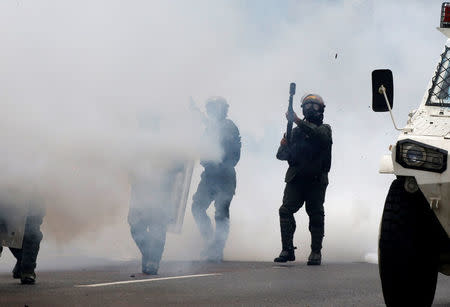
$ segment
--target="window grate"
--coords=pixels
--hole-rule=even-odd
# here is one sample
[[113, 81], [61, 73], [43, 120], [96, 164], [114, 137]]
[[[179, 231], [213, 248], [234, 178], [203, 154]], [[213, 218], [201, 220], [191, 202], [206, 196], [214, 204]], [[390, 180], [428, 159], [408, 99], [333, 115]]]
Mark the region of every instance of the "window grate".
[[395, 161], [405, 168], [421, 170], [432, 172], [441, 173], [445, 171], [447, 167], [447, 162], [448, 152], [443, 149], [408, 139], [397, 141]]
[[450, 87], [450, 47], [446, 46], [446, 50], [441, 54], [441, 60], [437, 67], [435, 76], [432, 79], [432, 85], [429, 92], [426, 104], [432, 106], [437, 106], [450, 107], [450, 95], [449, 91]]

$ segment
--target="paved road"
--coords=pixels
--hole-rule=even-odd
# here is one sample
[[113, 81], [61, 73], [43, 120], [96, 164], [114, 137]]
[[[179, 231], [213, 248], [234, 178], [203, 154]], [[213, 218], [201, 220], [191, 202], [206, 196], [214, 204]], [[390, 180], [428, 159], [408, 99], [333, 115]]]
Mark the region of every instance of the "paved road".
[[[125, 262], [105, 267], [71, 271], [39, 272], [38, 283], [33, 286], [22, 286], [7, 273], [0, 274], [0, 306], [161, 306], [171, 305], [188, 306], [286, 306], [290, 305], [305, 306], [384, 306], [378, 274], [377, 265], [364, 263], [334, 264], [325, 264], [319, 267], [309, 267], [300, 261], [289, 265], [276, 265], [272, 263], [252, 262], [225, 262], [221, 264], [215, 264], [200, 262], [164, 262], [157, 277], [145, 276], [139, 273], [139, 262]], [[450, 277], [440, 276], [435, 302], [435, 306], [450, 306]]]

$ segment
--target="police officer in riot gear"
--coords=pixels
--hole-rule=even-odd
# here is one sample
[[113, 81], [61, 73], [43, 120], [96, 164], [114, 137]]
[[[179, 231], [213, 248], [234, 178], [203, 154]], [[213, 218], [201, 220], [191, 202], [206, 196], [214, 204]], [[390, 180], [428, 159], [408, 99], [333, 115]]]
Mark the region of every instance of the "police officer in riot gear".
[[174, 206], [171, 199], [171, 195], [177, 174], [183, 170], [183, 165], [181, 164], [159, 168], [154, 165], [147, 166], [141, 163], [139, 171], [135, 172], [132, 177], [130, 206], [128, 218], [131, 234], [142, 255], [142, 273], [150, 275], [156, 275], [158, 271], [165, 245], [167, 228], [173, 214]]
[[35, 271], [37, 258], [40, 247], [40, 243], [43, 237], [40, 227], [43, 222], [43, 218], [45, 214], [45, 209], [38, 207], [31, 207], [26, 220], [23, 241], [21, 249], [11, 248], [10, 249], [17, 261], [13, 271], [13, 278], [20, 279], [22, 284], [34, 284], [36, 279]]
[[[165, 245], [168, 226], [173, 220], [176, 209], [172, 195], [174, 191], [174, 187], [177, 181], [178, 174], [184, 170], [184, 163], [177, 160], [169, 160], [164, 157], [162, 161], [145, 158], [138, 162], [136, 167], [130, 175], [131, 186], [130, 205], [128, 219], [131, 235], [142, 255], [142, 273], [155, 276], [158, 272]], [[138, 127], [142, 132], [160, 134], [160, 118], [155, 111], [142, 111], [138, 117]]]
[[301, 105], [304, 119], [299, 119], [294, 112], [291, 119], [296, 123], [297, 127], [292, 130], [291, 140], [282, 139], [276, 157], [280, 160], [286, 160], [289, 165], [285, 178], [286, 183], [282, 205], [279, 210], [282, 250], [279, 256], [273, 260], [277, 262], [295, 261], [293, 239], [296, 226], [294, 215], [305, 203], [307, 213], [309, 217], [309, 230], [311, 234], [311, 253], [308, 259], [307, 265], [320, 265], [322, 242], [324, 234], [324, 202], [326, 189], [328, 184], [328, 174], [331, 164], [332, 132], [330, 126], [323, 123], [323, 116], [325, 105], [323, 100], [318, 94], [308, 94], [303, 97]]
[[[28, 209], [21, 248], [16, 248], [8, 247], [16, 259], [16, 263], [12, 272], [13, 278], [20, 279], [22, 284], [34, 284], [36, 279], [36, 275], [35, 271], [37, 258], [40, 247], [40, 243], [43, 237], [43, 235], [40, 229], [45, 213], [44, 205], [36, 200]], [[0, 245], [0, 255], [3, 248]], [[34, 199], [38, 197], [33, 194]]]
[[[201, 164], [204, 168], [197, 190], [193, 197], [192, 213], [206, 245], [203, 255], [208, 260], [217, 262], [223, 260], [223, 251], [229, 231], [229, 208], [235, 192], [236, 184], [236, 173], [234, 168], [240, 159], [241, 144], [239, 131], [235, 124], [229, 119], [227, 119], [227, 114], [229, 105], [223, 97], [212, 97], [206, 101], [206, 110], [208, 117], [206, 132], [206, 136], [214, 139], [219, 142], [223, 155], [221, 161], [212, 161], [202, 160]], [[212, 227], [211, 221], [206, 212], [212, 201], [214, 201], [215, 209], [215, 221], [216, 227], [215, 232]]]

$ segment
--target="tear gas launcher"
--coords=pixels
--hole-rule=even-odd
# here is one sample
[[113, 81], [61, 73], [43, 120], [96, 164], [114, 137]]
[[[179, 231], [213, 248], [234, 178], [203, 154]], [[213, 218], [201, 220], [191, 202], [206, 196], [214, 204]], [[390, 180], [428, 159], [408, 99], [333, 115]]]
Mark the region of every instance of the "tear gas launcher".
[[294, 114], [293, 107], [293, 97], [295, 94], [296, 88], [296, 84], [294, 83], [290, 83], [289, 99], [288, 112], [287, 110], [288, 118], [288, 123], [287, 125], [286, 138], [289, 145], [291, 134], [293, 126], [293, 117], [294, 119], [293, 112]]

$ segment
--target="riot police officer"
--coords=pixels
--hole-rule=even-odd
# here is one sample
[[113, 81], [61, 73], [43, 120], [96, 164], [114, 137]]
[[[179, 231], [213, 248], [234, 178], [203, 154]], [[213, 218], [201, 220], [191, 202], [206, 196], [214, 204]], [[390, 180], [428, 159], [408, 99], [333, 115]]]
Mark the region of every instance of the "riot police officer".
[[[192, 213], [202, 236], [205, 242], [205, 249], [202, 255], [208, 260], [217, 262], [223, 260], [223, 251], [229, 231], [229, 210], [232, 199], [235, 193], [236, 183], [236, 173], [234, 168], [237, 164], [240, 158], [241, 143], [239, 131], [235, 124], [230, 119], [226, 119], [229, 106], [225, 99], [221, 97], [210, 97], [206, 103], [206, 110], [208, 117], [206, 131], [206, 136], [216, 142], [219, 142], [220, 148], [223, 153], [222, 158], [218, 161], [201, 160], [201, 164], [204, 168], [197, 190], [193, 197]], [[206, 212], [212, 201], [214, 201], [215, 209], [215, 221], [216, 227], [215, 232], [212, 228], [211, 221]]]
[[13, 271], [13, 278], [20, 278], [22, 284], [34, 284], [36, 279], [35, 271], [37, 258], [40, 247], [40, 243], [43, 237], [43, 235], [40, 229], [46, 211], [41, 207], [31, 207], [26, 220], [23, 240], [22, 249], [10, 248], [10, 249], [17, 261]]
[[173, 187], [176, 181], [177, 174], [183, 171], [184, 164], [178, 163], [173, 163], [169, 166], [159, 166], [154, 163], [145, 164], [141, 162], [139, 170], [134, 173], [132, 177], [130, 206], [128, 218], [131, 234], [142, 255], [142, 273], [150, 275], [157, 275], [165, 245], [167, 229], [169, 223], [174, 214], [175, 206], [172, 199]]
[[[150, 275], [157, 275], [165, 245], [168, 226], [173, 220], [176, 210], [176, 206], [173, 195], [178, 176], [178, 174], [184, 170], [184, 163], [175, 159], [168, 159], [158, 160], [145, 157], [135, 162], [135, 166], [130, 175], [130, 183], [131, 187], [130, 200], [130, 206], [128, 216], [128, 222], [130, 226], [131, 235], [141, 253], [142, 259], [142, 273]], [[161, 131], [161, 117], [156, 110], [150, 109], [140, 111], [137, 120], [139, 131], [146, 134], [151, 134], [158, 135]]]
[[301, 103], [304, 118], [300, 120], [294, 112], [291, 119], [296, 123], [297, 127], [292, 130], [290, 142], [283, 136], [276, 157], [280, 160], [286, 160], [289, 165], [285, 178], [286, 183], [282, 205], [279, 210], [282, 250], [278, 258], [274, 258], [275, 262], [295, 261], [293, 238], [296, 227], [294, 215], [305, 203], [307, 213], [309, 217], [309, 230], [311, 234], [311, 252], [308, 258], [307, 265], [320, 265], [322, 244], [324, 233], [324, 202], [326, 189], [328, 184], [328, 174], [331, 164], [332, 133], [330, 126], [323, 123], [323, 115], [325, 107], [323, 99], [318, 94], [308, 94], [303, 97]]
[[[12, 272], [13, 278], [20, 279], [22, 284], [34, 284], [36, 280], [36, 275], [35, 271], [37, 258], [40, 247], [40, 243], [43, 237], [43, 235], [40, 229], [45, 213], [44, 205], [43, 204], [37, 195], [32, 195], [33, 199], [32, 205], [28, 205], [28, 210], [27, 208], [22, 244], [21, 248], [8, 247], [16, 259], [16, 263]], [[3, 248], [0, 245], [0, 255]]]

